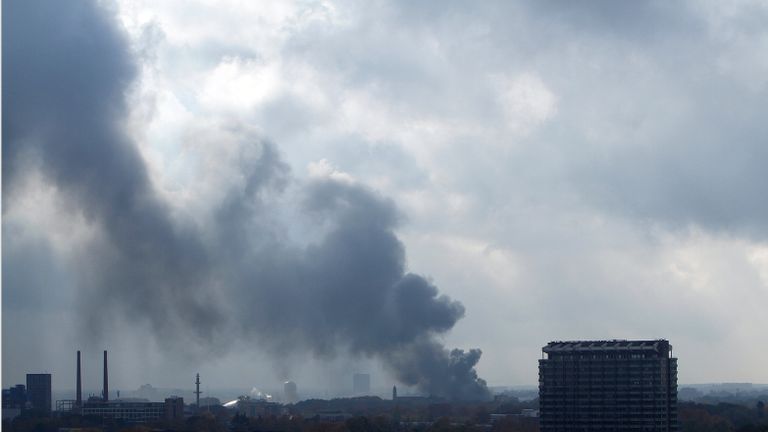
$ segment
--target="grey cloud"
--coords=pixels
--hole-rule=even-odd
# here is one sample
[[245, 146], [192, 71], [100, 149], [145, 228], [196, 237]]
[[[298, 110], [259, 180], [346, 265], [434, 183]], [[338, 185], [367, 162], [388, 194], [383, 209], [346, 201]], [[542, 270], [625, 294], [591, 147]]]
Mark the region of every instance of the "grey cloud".
[[[143, 311], [158, 331], [176, 331], [180, 323], [195, 316], [211, 325], [197, 337], [210, 338], [219, 312], [210, 306], [214, 303], [199, 283], [206, 277], [202, 273], [209, 259], [196, 236], [187, 228], [173, 225], [166, 207], [153, 192], [145, 165], [135, 145], [124, 133], [122, 122], [127, 112], [124, 97], [137, 72], [122, 35], [114, 29], [107, 13], [85, 1], [72, 4], [56, 2], [8, 2], [5, 9], [5, 50], [8, 67], [3, 79], [4, 93], [4, 187], [12, 187], [23, 166], [21, 157], [30, 154], [39, 160], [46, 175], [79, 209], [89, 220], [100, 225], [107, 236], [105, 249], [94, 255], [94, 267], [87, 272], [95, 276], [82, 299], [91, 304], [87, 310], [102, 313], [102, 303], [127, 304], [133, 309]], [[167, 301], [177, 302], [183, 307], [169, 311], [162, 305]], [[100, 328], [89, 322], [85, 329]]]
[[[90, 3], [20, 2], [4, 3], [4, 77], [4, 192], [11, 190], [30, 167], [24, 160], [35, 160], [48, 180], [104, 235], [81, 258], [77, 269], [84, 329], [96, 337], [112, 330], [106, 325], [116, 312], [128, 320], [146, 321], [159, 342], [173, 351], [183, 349], [190, 342], [204, 350], [226, 350], [233, 340], [258, 341], [272, 347], [276, 355], [283, 351], [305, 351], [328, 357], [344, 352], [383, 359], [400, 380], [435, 395], [456, 398], [487, 397], [487, 388], [474, 369], [481, 352], [447, 351], [437, 339], [464, 315], [463, 305], [444, 296], [426, 278], [405, 271], [405, 249], [394, 233], [399, 217], [394, 203], [363, 187], [324, 179], [298, 185], [305, 204], [298, 210], [317, 222], [324, 235], [307, 246], [289, 243], [284, 222], [275, 220], [272, 197], [294, 181], [273, 145], [246, 135], [244, 144], [259, 149], [257, 157], [240, 161], [244, 184], [220, 192], [226, 196], [214, 214], [213, 226], [200, 226], [171, 216], [171, 207], [156, 194], [139, 151], [123, 129], [126, 113], [125, 98], [137, 71], [122, 35], [112, 24], [113, 18]], [[18, 280], [19, 267], [6, 270], [10, 281]], [[4, 286], [11, 293], [24, 287]]]
[[612, 38], [625, 41], [656, 41], [673, 36], [680, 36], [690, 31], [692, 26], [699, 26], [700, 22], [693, 18], [685, 2], [648, 1], [644, 2], [613, 2], [609, 0], [595, 0], [577, 3], [556, 0], [544, 2], [530, 1], [525, 3], [527, 11], [543, 23], [550, 23], [543, 28], [550, 30], [566, 30], [572, 34], [586, 34], [606, 38]]
[[[464, 155], [460, 149], [473, 145], [458, 137], [453, 151], [437, 157], [441, 165], [454, 164], [450, 169], [465, 170], [456, 176], [456, 187], [490, 205], [518, 200], [510, 196], [531, 194], [550, 203], [563, 202], [575, 196], [598, 211], [642, 224], [660, 224], [673, 231], [693, 225], [715, 232], [725, 232], [744, 237], [765, 238], [768, 206], [759, 196], [768, 179], [764, 170], [766, 122], [762, 120], [768, 86], [760, 75], [768, 71], [758, 56], [735, 56], [743, 50], [749, 54], [766, 49], [764, 34], [754, 25], [743, 25], [748, 15], [751, 23], [763, 20], [767, 12], [752, 5], [738, 4], [712, 28], [705, 4], [693, 2], [595, 2], [529, 2], [511, 6], [491, 4], [468, 11], [459, 6], [448, 7], [435, 18], [411, 24], [441, 42], [458, 44], [459, 48], [441, 51], [444, 56], [434, 59], [463, 69], [465, 81], [445, 82], [447, 94], [461, 88], [454, 98], [472, 101], [482, 77], [474, 75], [474, 64], [483, 64], [481, 70], [515, 74], [527, 70], [541, 77], [557, 99], [557, 114], [528, 137], [509, 139], [507, 154], [498, 152]], [[459, 41], [449, 33], [452, 16], [468, 17], [468, 24], [482, 23], [487, 27], [479, 55], [468, 54], [459, 47], [475, 44], [475, 40]], [[492, 187], [489, 182], [525, 185], [521, 190]], [[424, 78], [431, 86], [441, 82]], [[505, 25], [507, 19], [520, 25]]]
[[[27, 314], [33, 314], [43, 311], [56, 311], [62, 304], [66, 304], [71, 290], [66, 272], [50, 247], [43, 239], [37, 238], [29, 239], [15, 230], [12, 222], [4, 222], [3, 227], [3, 238], [18, 240], [12, 244], [7, 239], [3, 244], [5, 251], [2, 255], [2, 265], [4, 269], [2, 282], [7, 289], [3, 291], [3, 304], [6, 310]], [[53, 286], [57, 286], [53, 291], [49, 288]]]
[[[626, 67], [610, 67], [604, 76], [604, 93], [593, 95], [593, 104], [609, 112], [602, 119], [582, 115], [583, 106], [564, 106], [561, 113], [568, 117], [552, 128], [558, 140], [567, 134], [574, 148], [580, 149], [584, 154], [574, 156], [566, 177], [588, 203], [607, 212], [641, 222], [659, 223], [677, 229], [695, 225], [714, 232], [727, 232], [746, 237], [765, 238], [768, 207], [759, 197], [762, 188], [768, 181], [763, 165], [767, 155], [762, 139], [768, 131], [759, 114], [765, 110], [765, 90], [752, 90], [734, 78], [717, 74], [712, 60], [699, 53], [690, 74], [706, 75], [705, 79], [690, 79], [688, 73], [679, 71], [677, 60], [660, 57], [652, 60], [656, 70], [643, 76], [639, 73], [617, 76], [627, 72]], [[624, 136], [590, 137], [584, 134], [584, 124], [610, 131], [624, 130]], [[641, 84], [646, 93], [639, 93], [622, 82], [645, 79], [658, 89], [650, 89], [648, 84]], [[612, 115], [609, 108], [612, 103], [618, 111]]]
[[[651, 2], [621, 6], [620, 13], [628, 23], [620, 29], [621, 39], [617, 40], [591, 26], [589, 34], [572, 36], [572, 43], [581, 47], [579, 54], [561, 55], [562, 50], [554, 50], [540, 59], [545, 78], [559, 97], [558, 117], [530, 141], [557, 145], [559, 155], [567, 161], [564, 170], [554, 176], [598, 210], [644, 224], [660, 224], [675, 231], [693, 225], [714, 232], [725, 232], [747, 237], [765, 238], [767, 208], [759, 198], [760, 187], [768, 181], [761, 163], [766, 155], [762, 138], [768, 130], [758, 114], [765, 110], [765, 86], [724, 70], [727, 55], [734, 47], [718, 39], [717, 33], [707, 26], [701, 3], [680, 3], [668, 11], [669, 6]], [[738, 66], [737, 70], [750, 70], [760, 65], [749, 61]], [[643, 28], [657, 37], [632, 32], [634, 28]], [[569, 70], [566, 77], [554, 75], [556, 70]], [[596, 35], [603, 40], [598, 44], [589, 43]], [[604, 12], [587, 9], [597, 18]], [[665, 15], [662, 20], [652, 19], [657, 14]], [[643, 9], [643, 13], [632, 13], [636, 7]]]
[[[503, 312], [492, 306], [493, 318], [470, 316], [472, 337], [504, 321], [511, 333], [519, 328], [519, 316], [529, 317], [530, 334], [515, 334], [515, 341], [530, 337], [529, 356], [549, 337], [602, 337], [612, 328], [616, 337], [672, 334], [683, 350], [711, 346], [712, 339], [746, 353], [753, 349], [726, 336], [728, 331], [739, 332], [740, 313], [751, 306], [728, 307], [726, 301], [741, 289], [765, 293], [765, 284], [758, 281], [720, 283], [698, 279], [708, 271], [699, 267], [682, 277], [677, 273], [678, 259], [690, 259], [707, 268], [706, 259], [664, 242], [671, 237], [706, 250], [692, 230], [764, 248], [768, 217], [765, 196], [766, 77], [765, 10], [750, 2], [731, 2], [720, 12], [711, 2], [535, 2], [464, 4], [387, 3], [381, 8], [350, 9], [359, 14], [351, 27], [297, 35], [289, 53], [333, 77], [345, 77], [341, 87], [365, 91], [388, 108], [397, 107], [405, 118], [434, 118], [447, 124], [463, 121], [492, 133], [446, 137], [428, 157], [432, 183], [419, 187], [426, 194], [446, 189], [469, 200], [468, 212], [452, 220], [447, 205], [414, 219], [415, 237], [460, 236], [513, 251], [511, 277], [477, 289], [474, 278], [463, 284], [464, 292], [496, 293], [501, 301], [516, 299]], [[525, 137], [504, 135], [504, 117], [492, 112], [495, 90], [487, 84], [492, 73], [513, 78], [522, 72], [538, 76], [557, 99], [557, 112]], [[455, 287], [471, 268], [449, 266], [432, 248], [440, 241], [427, 242], [421, 259]], [[515, 366], [528, 381], [535, 377], [534, 363], [522, 359]], [[485, 355], [503, 353], [507, 336], [495, 338]], [[721, 373], [691, 364], [691, 376], [714, 376]], [[468, 295], [468, 310], [476, 311], [483, 301]], [[416, 139], [399, 143], [407, 151], [423, 144]], [[657, 321], [642, 320], [649, 309], [660, 315]], [[499, 380], [509, 379], [505, 366], [495, 369]], [[348, 154], [353, 145], [342, 141], [338, 153]], [[402, 175], [399, 164], [391, 163], [390, 172]]]
[[469, 399], [486, 399], [488, 392], [485, 381], [477, 377], [474, 367], [481, 355], [481, 351], [476, 349], [465, 351], [456, 349], [448, 351], [442, 346], [434, 341], [419, 341], [418, 343], [406, 350], [391, 352], [387, 354], [389, 364], [395, 368], [401, 380], [406, 383], [423, 387], [427, 385], [431, 386], [436, 394], [460, 394]]
[[[241, 299], [239, 316], [244, 317], [243, 332], [257, 336], [278, 356], [302, 346], [324, 357], [339, 354], [339, 346], [345, 347], [354, 354], [383, 359], [398, 379], [435, 395], [469, 398], [486, 397], [485, 383], [478, 379], [473, 368], [480, 355], [450, 354], [433, 337], [447, 331], [464, 315], [464, 306], [438, 293], [437, 288], [421, 276], [405, 272], [405, 250], [393, 232], [398, 220], [394, 204], [361, 187], [330, 180], [315, 180], [302, 191], [305, 210], [319, 226], [325, 226], [327, 231], [320, 241], [305, 248], [287, 248], [283, 244], [251, 242], [238, 251], [237, 271], [226, 273], [235, 277], [224, 283], [237, 291], [233, 298]], [[253, 213], [240, 216], [244, 220], [257, 216], [258, 209], [252, 207]], [[470, 368], [450, 366], [462, 362]]]

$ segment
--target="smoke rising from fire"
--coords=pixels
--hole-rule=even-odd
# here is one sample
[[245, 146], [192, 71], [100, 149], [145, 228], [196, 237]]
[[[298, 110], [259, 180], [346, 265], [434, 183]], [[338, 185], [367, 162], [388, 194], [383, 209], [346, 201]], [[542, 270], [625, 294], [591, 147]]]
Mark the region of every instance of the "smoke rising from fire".
[[[341, 352], [381, 359], [401, 382], [435, 395], [453, 398], [486, 398], [487, 387], [474, 371], [481, 351], [447, 350], [438, 339], [464, 315], [463, 305], [439, 293], [436, 287], [423, 276], [405, 271], [405, 249], [394, 232], [400, 218], [394, 203], [360, 184], [329, 178], [295, 180], [274, 145], [237, 126], [226, 126], [241, 134], [241, 145], [250, 151], [236, 168], [244, 181], [222, 191], [210, 222], [202, 225], [173, 214], [170, 205], [156, 192], [141, 154], [124, 129], [128, 109], [125, 97], [138, 73], [122, 34], [115, 29], [111, 15], [89, 2], [6, 1], [3, 13], [4, 66], [3, 87], [3, 197], [32, 170], [38, 170], [102, 236], [91, 245], [77, 270], [85, 328], [97, 331], [112, 313], [146, 320], [160, 340], [179, 340], [224, 350], [233, 339], [260, 342], [276, 354], [298, 350], [329, 357]], [[317, 238], [304, 242], [290, 241], [289, 228], [275, 216], [273, 196], [278, 196], [291, 184], [300, 198], [294, 211], [313, 222]], [[4, 198], [4, 207], [14, 206]]]

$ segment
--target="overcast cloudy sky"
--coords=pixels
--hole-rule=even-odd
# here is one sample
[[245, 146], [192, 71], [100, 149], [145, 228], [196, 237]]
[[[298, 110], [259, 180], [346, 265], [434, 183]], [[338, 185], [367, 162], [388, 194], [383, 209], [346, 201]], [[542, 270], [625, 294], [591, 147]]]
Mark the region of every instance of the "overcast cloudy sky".
[[[220, 241], [244, 235], [211, 228], [238, 200], [237, 190], [259, 195], [253, 232], [275, 234], [268, 241], [292, 244], [280, 256], [302, 250], [301, 262], [334, 253], [334, 225], [372, 216], [383, 233], [394, 232], [403, 246], [405, 270], [426, 277], [424, 283], [463, 305], [463, 317], [445, 297], [428, 297], [451, 317], [422, 325], [447, 347], [482, 349], [476, 372], [491, 385], [536, 384], [540, 348], [550, 340], [666, 338], [673, 344], [682, 383], [734, 381], [768, 382], [768, 169], [768, 4], [758, 1], [339, 2], [123, 1], [49, 3], [3, 9], [3, 221], [2, 385], [23, 382], [24, 372], [53, 371], [55, 388], [73, 388], [74, 350], [85, 350], [87, 387], [97, 387], [100, 349], [113, 351], [112, 387], [129, 389], [147, 381], [157, 386], [191, 387], [194, 372], [202, 372], [210, 386], [275, 386], [286, 377], [321, 387], [353, 370], [372, 371], [374, 384], [386, 385], [394, 380], [380, 352], [357, 339], [330, 341], [351, 348], [327, 355], [327, 346], [308, 341], [321, 335], [299, 331], [307, 351], [290, 349], [292, 335], [278, 344], [264, 332], [281, 333], [268, 309], [230, 286], [243, 281], [209, 253], [246, 256], [252, 247]], [[147, 211], [167, 225], [196, 227], [189, 244], [177, 227], [167, 243], [185, 245], [188, 257], [143, 258], [158, 273], [125, 274], [126, 284], [144, 285], [161, 274], [171, 291], [148, 290], [123, 298], [105, 288], [101, 272], [147, 256], [142, 246], [126, 253], [129, 238], [163, 237], [163, 229], [113, 233]], [[90, 137], [122, 140], [118, 156], [45, 142]], [[353, 210], [312, 206], [335, 214], [327, 219], [306, 214], [305, 194], [349, 199]], [[123, 187], [154, 195], [150, 204], [132, 205], [127, 214], [114, 208]], [[255, 335], [224, 344], [233, 327], [215, 315], [242, 308], [236, 315]], [[30, 29], [10, 24], [16, 16], [47, 23]], [[214, 275], [195, 270], [196, 263], [217, 261]], [[112, 305], [120, 301], [152, 310], [146, 314]], [[82, 135], [81, 130], [101, 121], [112, 126]], [[151, 305], [154, 300], [175, 303], [175, 313]], [[177, 334], [193, 322], [203, 324], [188, 337]], [[338, 186], [340, 192], [311, 189], [325, 183]], [[232, 209], [226, 220], [235, 225], [242, 214]], [[242, 280], [277, 272], [254, 270]], [[292, 315], [289, 298], [277, 314]], [[110, 176], [117, 169], [142, 173]], [[27, 102], [12, 106], [16, 94]], [[123, 162], [103, 164], [104, 156]]]

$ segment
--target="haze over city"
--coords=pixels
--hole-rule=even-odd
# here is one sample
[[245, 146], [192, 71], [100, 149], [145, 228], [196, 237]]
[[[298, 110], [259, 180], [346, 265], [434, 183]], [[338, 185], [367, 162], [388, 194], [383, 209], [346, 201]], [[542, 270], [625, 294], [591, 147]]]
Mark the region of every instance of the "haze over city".
[[371, 387], [470, 399], [488, 394], [487, 386], [535, 385], [542, 346], [552, 340], [669, 339], [679, 364], [679, 383], [768, 382], [766, 335], [768, 324], [768, 202], [765, 198], [768, 124], [768, 5], [750, 1], [544, 2], [275, 2], [121, 0], [64, 2], [12, 1], [3, 2], [2, 177], [2, 385], [24, 382], [26, 372], [51, 372], [54, 392], [74, 389], [74, 352], [82, 350], [85, 389], [100, 389], [102, 350], [110, 350], [110, 388], [131, 391], [148, 382], [157, 387], [191, 389], [198, 371], [209, 388], [274, 389], [291, 379], [302, 389], [333, 392], [348, 387], [353, 372], [371, 374]]

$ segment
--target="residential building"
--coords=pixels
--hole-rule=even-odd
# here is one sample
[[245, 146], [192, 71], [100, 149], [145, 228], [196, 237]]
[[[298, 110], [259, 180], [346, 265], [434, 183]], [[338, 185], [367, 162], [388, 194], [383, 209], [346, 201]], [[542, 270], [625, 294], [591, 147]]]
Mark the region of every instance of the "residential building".
[[585, 341], [551, 342], [543, 348], [543, 357], [539, 363], [540, 425], [542, 432], [599, 431], [676, 431], [678, 427], [677, 414], [677, 359], [672, 356], [672, 347], [667, 340], [608, 340], [604, 341]]

